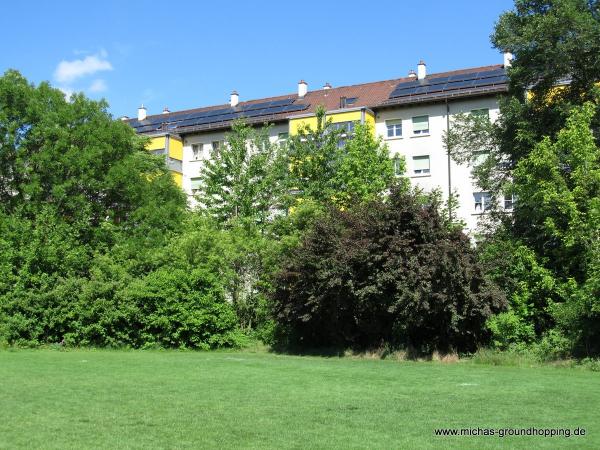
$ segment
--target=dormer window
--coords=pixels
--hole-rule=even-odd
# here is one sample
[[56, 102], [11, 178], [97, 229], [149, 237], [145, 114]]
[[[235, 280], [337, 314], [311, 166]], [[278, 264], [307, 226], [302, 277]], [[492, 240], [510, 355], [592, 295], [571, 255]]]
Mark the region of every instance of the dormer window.
[[342, 109], [351, 106], [355, 104], [357, 100], [357, 97], [340, 97], [340, 108]]

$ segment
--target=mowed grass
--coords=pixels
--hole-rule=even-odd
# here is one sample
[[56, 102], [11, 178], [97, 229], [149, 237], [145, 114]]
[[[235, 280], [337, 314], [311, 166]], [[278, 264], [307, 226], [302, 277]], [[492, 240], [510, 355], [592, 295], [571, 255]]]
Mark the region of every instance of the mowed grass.
[[[600, 448], [600, 377], [598, 373], [575, 369], [496, 367], [464, 363], [408, 362], [292, 356], [246, 352], [113, 351], [106, 350], [0, 350], [0, 448], [55, 448], [59, 449], [106, 448], [322, 448], [326, 449], [371, 448]], [[550, 428], [586, 428], [586, 437], [434, 437], [434, 429], [444, 427], [526, 428], [531, 426]]]

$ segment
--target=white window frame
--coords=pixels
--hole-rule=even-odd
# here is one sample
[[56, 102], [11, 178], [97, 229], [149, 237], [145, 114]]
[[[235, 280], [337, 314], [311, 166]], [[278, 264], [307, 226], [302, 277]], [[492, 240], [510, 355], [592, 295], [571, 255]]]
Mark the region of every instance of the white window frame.
[[[503, 208], [505, 211], [509, 211], [509, 212], [514, 210], [514, 206], [517, 200], [516, 195], [514, 194], [505, 194], [503, 200]], [[511, 206], [507, 207], [507, 205], [508, 204]]]
[[192, 149], [192, 161], [198, 161], [203, 159], [204, 153], [204, 143], [195, 143], [191, 145]]
[[402, 138], [402, 119], [389, 119], [385, 121], [386, 127], [386, 138], [391, 139]]
[[[426, 175], [430, 175], [431, 171], [431, 166], [430, 155], [417, 155], [412, 157], [413, 173], [413, 175], [421, 176]], [[428, 164], [428, 168], [426, 169], [416, 169], [415, 166], [415, 160], [424, 160], [427, 159]]]
[[[413, 135], [418, 136], [430, 135], [430, 130], [429, 115], [423, 115], [419, 116], [416, 116], [412, 117]], [[415, 129], [415, 119], [419, 119], [424, 117], [427, 118], [427, 127], [426, 129], [418, 130]]]
[[[485, 191], [480, 191], [478, 192], [473, 192], [474, 210], [474, 214], [483, 214], [489, 210], [489, 205], [491, 202], [491, 197], [489, 192]], [[478, 199], [478, 195], [479, 197], [479, 202]]]
[[480, 116], [484, 116], [488, 118], [488, 120], [490, 116], [489, 112], [489, 108], [478, 108], [471, 110], [471, 115]]
[[193, 187], [195, 179], [196, 180], [201, 180], [201, 178], [199, 177], [193, 177], [190, 179], [191, 183], [191, 191], [192, 195], [197, 195], [197, 194], [200, 189], [201, 188], [195, 188]]
[[211, 154], [213, 155], [218, 154], [218, 152], [222, 149], [224, 145], [224, 141], [222, 140], [218, 140], [214, 141], [211, 141]]

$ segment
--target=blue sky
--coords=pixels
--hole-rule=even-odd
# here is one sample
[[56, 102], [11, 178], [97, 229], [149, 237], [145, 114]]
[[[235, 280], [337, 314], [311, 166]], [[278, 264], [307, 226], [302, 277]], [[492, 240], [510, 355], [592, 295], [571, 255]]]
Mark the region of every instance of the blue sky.
[[115, 1], [58, 1], [17, 1], [4, 4], [0, 22], [0, 72], [14, 67], [34, 83], [46, 80], [66, 91], [82, 91], [92, 98], [107, 98], [112, 114], [134, 116], [140, 103], [147, 105], [149, 114], [159, 113], [167, 105], [171, 111], [228, 102], [230, 91], [237, 89], [241, 101], [295, 92], [300, 79], [307, 80], [310, 89], [320, 88], [326, 81], [337, 86], [402, 77], [422, 59], [426, 62], [429, 73], [502, 62], [502, 56], [491, 47], [489, 36], [500, 13], [513, 7], [509, 0], [477, 1], [473, 0], [387, 1], [260, 1]]

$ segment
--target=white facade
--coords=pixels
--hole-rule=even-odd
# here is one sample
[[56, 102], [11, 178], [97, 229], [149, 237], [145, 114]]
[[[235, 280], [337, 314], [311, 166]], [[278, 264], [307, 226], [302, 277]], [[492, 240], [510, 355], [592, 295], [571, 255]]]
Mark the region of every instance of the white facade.
[[[382, 137], [389, 147], [390, 156], [400, 155], [404, 157], [406, 164], [406, 174], [414, 184], [426, 191], [437, 189], [443, 193], [444, 201], [448, 198], [449, 186], [453, 194], [457, 195], [459, 204], [456, 216], [464, 221], [469, 231], [475, 231], [478, 219], [482, 212], [475, 209], [474, 194], [481, 191], [474, 183], [471, 174], [471, 167], [450, 161], [450, 172], [447, 152], [444, 146], [443, 137], [448, 125], [447, 107], [445, 103], [424, 104], [411, 105], [381, 110], [376, 113], [376, 134]], [[454, 114], [468, 113], [474, 110], [488, 109], [490, 120], [495, 120], [499, 113], [497, 100], [493, 97], [477, 97], [448, 103], [450, 123]], [[413, 117], [428, 117], [429, 132], [416, 134], [413, 128]], [[397, 124], [401, 120], [401, 136], [388, 137], [387, 124], [396, 125], [393, 134], [397, 134]], [[424, 158], [429, 156], [429, 173], [425, 169]]]

